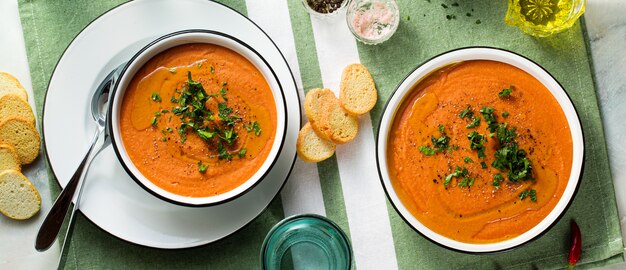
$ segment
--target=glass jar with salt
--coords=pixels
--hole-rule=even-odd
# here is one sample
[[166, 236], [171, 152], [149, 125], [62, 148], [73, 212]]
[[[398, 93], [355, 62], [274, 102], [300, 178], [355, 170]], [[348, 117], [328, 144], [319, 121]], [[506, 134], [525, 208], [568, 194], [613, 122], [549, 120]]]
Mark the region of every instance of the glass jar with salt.
[[379, 44], [389, 39], [394, 34], [398, 27], [400, 19], [399, 9], [395, 0], [353, 0], [348, 3], [346, 18], [349, 29], [358, 40], [366, 44]]

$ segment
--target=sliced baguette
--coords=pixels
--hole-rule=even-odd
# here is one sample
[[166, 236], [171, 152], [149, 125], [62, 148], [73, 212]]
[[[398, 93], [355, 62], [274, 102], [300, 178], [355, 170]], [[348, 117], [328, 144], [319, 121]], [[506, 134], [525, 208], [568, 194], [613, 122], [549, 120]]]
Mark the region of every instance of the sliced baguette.
[[306, 95], [304, 105], [305, 113], [313, 129], [321, 138], [326, 139], [330, 139], [330, 131], [329, 133], [330, 126], [326, 120], [325, 115], [324, 108], [327, 104], [335, 102], [336, 98], [333, 92], [328, 89], [324, 89], [316, 88], [309, 91]]
[[21, 164], [28, 164], [35, 160], [39, 153], [40, 145], [40, 140], [38, 132], [28, 120], [15, 116], [13, 116], [6, 119], [0, 123], [0, 143], [9, 144], [15, 148]]
[[330, 107], [327, 116], [330, 127], [331, 134], [330, 138], [334, 143], [339, 144], [343, 144], [351, 141], [357, 136], [359, 128], [359, 121], [357, 117], [348, 113], [341, 107], [337, 103], [337, 106]]
[[307, 123], [300, 131], [298, 135], [297, 143], [296, 147], [298, 155], [303, 161], [308, 162], [319, 162], [329, 158], [333, 155], [336, 149], [336, 146], [333, 142], [319, 137], [313, 130], [310, 123]]
[[17, 95], [12, 93], [0, 96], [0, 122], [12, 116], [17, 116], [21, 117], [25, 119], [34, 126], [35, 124], [35, 117], [31, 108], [29, 104]]
[[4, 72], [0, 72], [0, 96], [7, 94], [15, 94], [23, 100], [27, 102], [28, 98], [27, 92], [21, 84], [15, 77], [10, 74]]
[[339, 97], [341, 105], [348, 113], [359, 116], [368, 112], [375, 106], [377, 99], [377, 90], [373, 79], [366, 67], [361, 64], [351, 64], [346, 67], [343, 72], [340, 84], [340, 97]]
[[331, 90], [327, 89], [313, 89], [308, 92], [305, 99], [305, 112], [310, 122], [313, 129], [319, 137], [332, 141], [337, 144], [342, 144], [350, 141], [356, 137], [358, 130], [358, 118], [345, 112], [341, 107], [339, 101]]
[[10, 218], [18, 220], [24, 220], [32, 217], [39, 212], [41, 205], [41, 198], [39, 193], [29, 180], [20, 172], [13, 170], [7, 170], [0, 173], [0, 212]]
[[15, 148], [10, 145], [6, 144], [0, 144], [0, 172], [7, 170], [21, 171], [21, 164], [18, 156], [16, 152]]

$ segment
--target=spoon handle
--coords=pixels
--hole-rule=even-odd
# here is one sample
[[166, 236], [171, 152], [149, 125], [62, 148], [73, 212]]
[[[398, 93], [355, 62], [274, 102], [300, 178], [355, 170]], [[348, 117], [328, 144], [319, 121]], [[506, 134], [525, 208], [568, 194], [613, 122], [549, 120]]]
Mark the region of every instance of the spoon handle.
[[35, 248], [39, 251], [45, 251], [53, 244], [56, 239], [64, 220], [77, 188], [82, 181], [80, 181], [87, 166], [93, 158], [91, 153], [102, 131], [103, 130], [98, 129], [93, 138], [89, 149], [74, 174], [69, 181], [66, 187], [62, 191], [54, 203], [51, 209], [42, 224], [36, 237]]

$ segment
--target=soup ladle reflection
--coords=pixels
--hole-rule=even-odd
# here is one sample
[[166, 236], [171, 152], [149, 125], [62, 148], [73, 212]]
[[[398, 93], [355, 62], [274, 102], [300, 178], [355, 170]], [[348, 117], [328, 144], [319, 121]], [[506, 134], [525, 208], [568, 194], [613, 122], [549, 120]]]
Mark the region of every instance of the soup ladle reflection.
[[[108, 75], [99, 86], [94, 93], [91, 100], [91, 113], [93, 118], [97, 124], [97, 128], [92, 140], [89, 148], [77, 169], [57, 198], [42, 224], [37, 235], [35, 243], [35, 248], [39, 251], [45, 251], [53, 244], [57, 237], [72, 201], [77, 190], [76, 201], [70, 212], [70, 218], [63, 246], [69, 241], [73, 228], [73, 222], [76, 211], [79, 207], [80, 198], [85, 176], [92, 160], [104, 149], [111, 144], [108, 129], [106, 128], [108, 120], [106, 116], [108, 102], [110, 93], [118, 76], [120, 68], [117, 68]], [[97, 143], [104, 134], [104, 141], [96, 148]], [[95, 148], [99, 150], [92, 154]], [[60, 253], [63, 254], [63, 249]]]

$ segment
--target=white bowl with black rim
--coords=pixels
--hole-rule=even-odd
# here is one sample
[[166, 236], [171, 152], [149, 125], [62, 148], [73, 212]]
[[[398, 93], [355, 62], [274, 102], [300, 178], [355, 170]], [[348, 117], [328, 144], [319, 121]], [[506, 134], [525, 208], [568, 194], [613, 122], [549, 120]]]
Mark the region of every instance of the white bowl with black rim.
[[[194, 29], [171, 33], [158, 38], [141, 49], [130, 59], [122, 69], [110, 97], [108, 115], [108, 128], [115, 153], [123, 167], [135, 182], [148, 192], [165, 201], [183, 206], [202, 207], [217, 205], [234, 200], [252, 189], [261, 181], [262, 181], [275, 164], [279, 154], [283, 147], [286, 134], [286, 127], [287, 121], [285, 97], [280, 83], [268, 62], [253, 48], [240, 40], [227, 34], [215, 31]], [[120, 121], [120, 112], [126, 89], [137, 72], [151, 59], [164, 51], [177, 46], [192, 43], [201, 43], [218, 45], [229, 49], [241, 55], [253, 64], [262, 74], [269, 86], [276, 106], [277, 120], [274, 140], [271, 144], [271, 149], [266, 159], [258, 170], [247, 180], [232, 190], [217, 195], [202, 197], [192, 197], [175, 194], [156, 185], [144, 176], [131, 160], [121, 138]]]
[[[379, 176], [388, 198], [395, 209], [405, 221], [416, 231], [431, 241], [446, 248], [467, 253], [490, 253], [506, 251], [520, 246], [539, 237], [553, 226], [562, 217], [574, 198], [580, 184], [584, 160], [584, 138], [580, 120], [571, 100], [559, 82], [543, 68], [529, 59], [515, 53], [501, 49], [486, 47], [467, 47], [446, 52], [428, 60], [413, 70], [397, 87], [387, 102], [379, 124], [379, 129], [376, 144], [376, 154]], [[437, 70], [455, 63], [472, 60], [489, 60], [505, 63], [521, 69], [535, 78], [547, 88], [557, 101], [564, 113], [570, 127], [573, 146], [573, 156], [570, 176], [563, 194], [553, 209], [536, 226], [516, 237], [499, 242], [479, 244], [461, 242], [439, 234], [426, 226], [413, 216], [400, 199], [393, 186], [389, 174], [387, 159], [388, 141], [394, 118], [402, 104], [409, 95], [414, 86]]]

